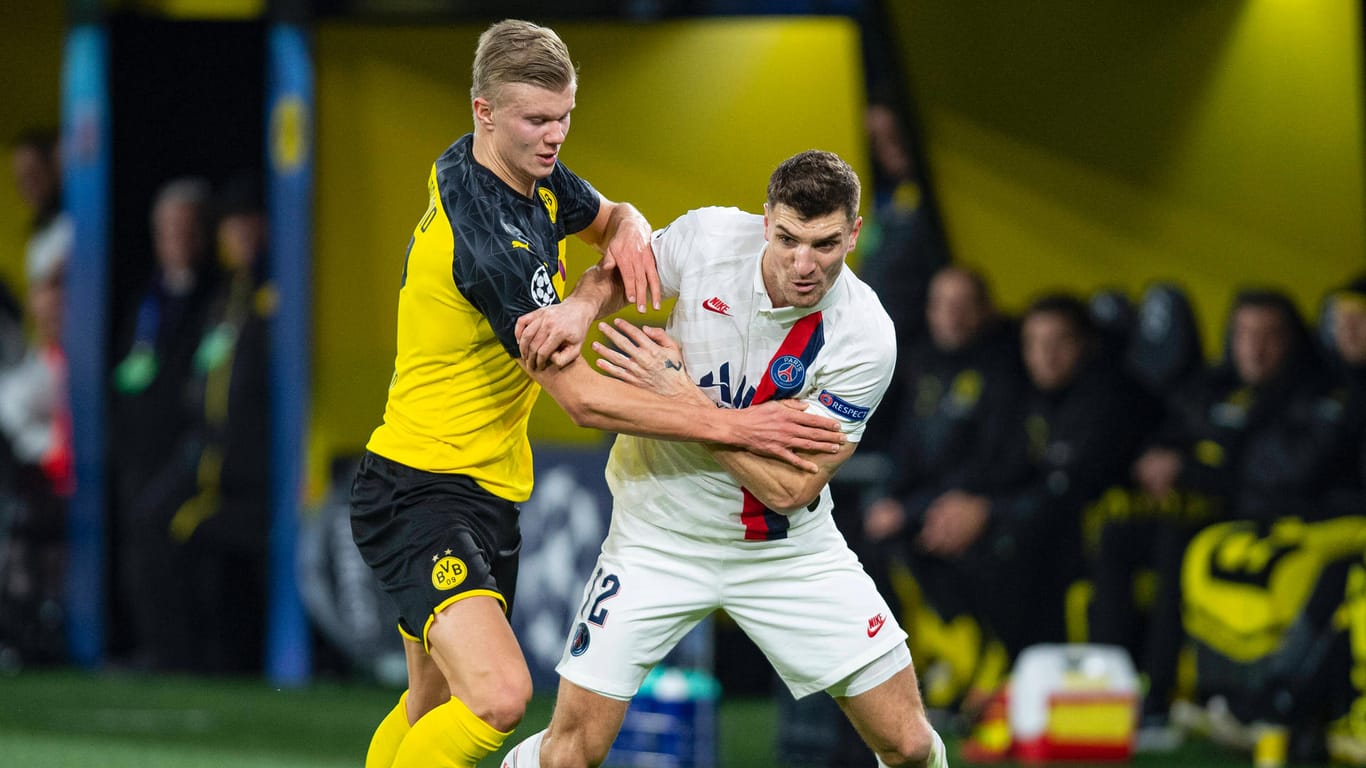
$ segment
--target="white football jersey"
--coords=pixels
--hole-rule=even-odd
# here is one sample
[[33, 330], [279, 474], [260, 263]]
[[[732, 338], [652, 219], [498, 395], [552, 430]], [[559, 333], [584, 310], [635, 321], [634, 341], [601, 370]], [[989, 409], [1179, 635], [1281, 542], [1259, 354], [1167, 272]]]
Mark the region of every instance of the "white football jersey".
[[[820, 302], [811, 308], [773, 307], [764, 285], [760, 259], [765, 246], [762, 217], [732, 208], [712, 207], [689, 212], [653, 235], [653, 246], [663, 293], [678, 297], [666, 330], [680, 344], [690, 378], [721, 408], [742, 408], [772, 399], [794, 398], [807, 403], [807, 410], [838, 420], [850, 442], [859, 441], [867, 420], [884, 395], [895, 367], [894, 326], [873, 291], [846, 267]], [[766, 509], [712, 458], [703, 445], [621, 435], [616, 439], [605, 472], [614, 497], [614, 514], [633, 514], [668, 529], [711, 538], [759, 540], [780, 539], [829, 513], [832, 505], [827, 487], [808, 507], [785, 516]]]

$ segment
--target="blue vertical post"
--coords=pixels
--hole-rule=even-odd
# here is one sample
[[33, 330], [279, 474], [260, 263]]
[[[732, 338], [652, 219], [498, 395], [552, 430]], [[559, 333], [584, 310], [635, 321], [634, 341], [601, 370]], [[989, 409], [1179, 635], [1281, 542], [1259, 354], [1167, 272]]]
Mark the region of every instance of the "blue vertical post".
[[311, 51], [303, 27], [278, 23], [269, 30], [267, 80], [268, 103], [266, 132], [269, 175], [267, 201], [271, 235], [271, 274], [279, 299], [271, 330], [272, 459], [275, 473], [272, 479], [272, 522], [270, 534], [270, 592], [265, 655], [267, 676], [278, 685], [299, 685], [308, 681], [311, 669], [310, 631], [297, 584], [295, 558], [304, 483], [304, 453], [310, 403], [311, 244], [312, 160], [314, 99]]
[[110, 152], [110, 105], [107, 89], [109, 49], [106, 30], [94, 24], [72, 27], [67, 36], [62, 83], [62, 145], [64, 156], [64, 207], [74, 220], [74, 245], [66, 268], [63, 344], [68, 363], [68, 381], [73, 427], [73, 447], [76, 490], [68, 509], [67, 648], [71, 662], [90, 669], [102, 664], [105, 643], [104, 612], [106, 580], [105, 425], [104, 402], [108, 283]]

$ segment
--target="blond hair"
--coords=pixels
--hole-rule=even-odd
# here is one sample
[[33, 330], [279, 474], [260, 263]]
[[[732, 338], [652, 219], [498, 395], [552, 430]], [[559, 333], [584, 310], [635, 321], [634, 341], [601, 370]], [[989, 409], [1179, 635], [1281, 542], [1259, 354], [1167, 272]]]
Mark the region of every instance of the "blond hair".
[[557, 92], [576, 84], [576, 71], [566, 46], [553, 30], [525, 21], [510, 19], [495, 23], [481, 34], [473, 63], [471, 99], [482, 97], [494, 103], [501, 87], [509, 83], [525, 83]]

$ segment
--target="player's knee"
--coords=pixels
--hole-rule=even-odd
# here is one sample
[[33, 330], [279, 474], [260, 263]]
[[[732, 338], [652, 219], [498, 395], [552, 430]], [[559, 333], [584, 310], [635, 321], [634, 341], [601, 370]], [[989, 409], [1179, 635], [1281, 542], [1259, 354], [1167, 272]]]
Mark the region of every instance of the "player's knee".
[[919, 768], [925, 766], [933, 745], [933, 733], [928, 723], [922, 719], [909, 727], [901, 729], [898, 733], [889, 735], [875, 744], [871, 745], [882, 763], [892, 768]]
[[499, 681], [488, 689], [470, 708], [478, 717], [494, 729], [505, 732], [513, 730], [521, 722], [532, 694], [532, 687], [529, 677], [511, 677]]

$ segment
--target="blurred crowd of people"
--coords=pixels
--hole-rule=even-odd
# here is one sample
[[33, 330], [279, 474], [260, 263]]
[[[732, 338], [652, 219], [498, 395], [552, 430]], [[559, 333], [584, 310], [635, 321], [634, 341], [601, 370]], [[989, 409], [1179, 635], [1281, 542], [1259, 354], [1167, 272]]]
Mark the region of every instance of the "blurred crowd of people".
[[[133, 307], [129, 317], [113, 318], [108, 396], [108, 432], [111, 655], [117, 663], [144, 670], [225, 674], [259, 672], [263, 645], [268, 484], [269, 397], [266, 332], [274, 296], [265, 280], [266, 225], [260, 175], [242, 171], [215, 188], [204, 178], [185, 177], [165, 181], [150, 203], [152, 267], [140, 295], [118, 303]], [[23, 134], [12, 146], [15, 180], [33, 218], [25, 263], [27, 311], [21, 316], [12, 297], [0, 294], [0, 452], [0, 535], [5, 543], [0, 559], [0, 659], [9, 666], [60, 662], [66, 645], [62, 632], [66, 503], [74, 491], [71, 428], [61, 336], [63, 275], [73, 240], [71, 221], [61, 211], [60, 164], [55, 133], [36, 131]]]
[[[1191, 301], [1177, 282], [1153, 282], [1136, 301], [1120, 291], [1042, 294], [1013, 318], [993, 305], [989, 275], [951, 261], [902, 165], [882, 161], [889, 182], [875, 214], [886, 234], [866, 257], [864, 274], [896, 319], [900, 349], [897, 378], [870, 426], [861, 451], [885, 461], [871, 478], [859, 478], [846, 535], [860, 540], [864, 564], [901, 604], [929, 707], [965, 728], [1007, 689], [1011, 664], [1023, 649], [1037, 643], [1094, 642], [1125, 647], [1145, 681], [1139, 746], [1156, 750], [1175, 747], [1186, 730], [1276, 722], [1291, 728], [1297, 758], [1321, 758], [1327, 745], [1338, 759], [1366, 745], [1366, 729], [1351, 724], [1366, 710], [1366, 684], [1357, 678], [1346, 616], [1366, 584], [1366, 274], [1325, 288], [1322, 313], [1310, 324], [1285, 292], [1273, 286], [1242, 289], [1228, 310], [1223, 350], [1203, 351]], [[968, 741], [978, 757], [1000, 756], [1001, 745]], [[880, 128], [870, 121], [875, 148]]]

